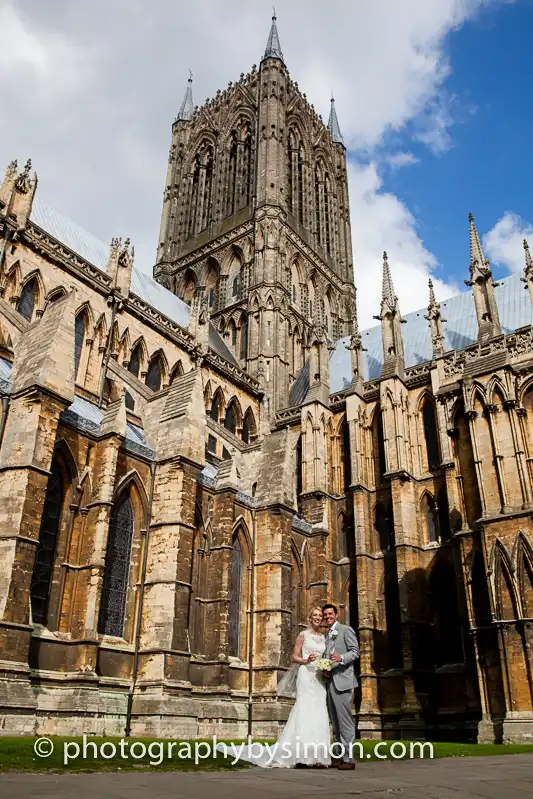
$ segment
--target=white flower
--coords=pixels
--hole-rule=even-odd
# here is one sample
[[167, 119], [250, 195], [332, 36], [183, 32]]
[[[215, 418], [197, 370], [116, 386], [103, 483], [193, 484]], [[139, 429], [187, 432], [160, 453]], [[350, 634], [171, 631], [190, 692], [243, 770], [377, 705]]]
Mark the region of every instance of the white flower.
[[336, 638], [338, 635], [338, 630], [334, 630], [332, 633], [332, 638]]

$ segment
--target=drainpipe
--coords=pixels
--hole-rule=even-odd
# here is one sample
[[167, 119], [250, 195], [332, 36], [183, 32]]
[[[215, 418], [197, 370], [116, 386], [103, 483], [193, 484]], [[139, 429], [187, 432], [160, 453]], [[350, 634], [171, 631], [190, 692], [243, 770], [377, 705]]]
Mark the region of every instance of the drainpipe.
[[139, 660], [139, 653], [142, 623], [142, 617], [146, 577], [149, 543], [152, 514], [152, 508], [154, 491], [156, 468], [156, 464], [153, 460], [150, 465], [151, 473], [151, 480], [147, 519], [146, 531], [143, 554], [137, 616], [136, 625], [134, 647], [134, 656], [131, 682], [128, 693], [125, 729], [124, 733], [125, 737], [129, 737], [131, 730], [131, 724], [134, 693], [138, 674]]
[[252, 506], [252, 547], [251, 562], [252, 566], [251, 579], [250, 619], [249, 636], [249, 659], [248, 682], [248, 738], [251, 738], [252, 733], [253, 715], [253, 662], [254, 640], [255, 591], [255, 566], [256, 544], [256, 509]]
[[102, 366], [99, 395], [98, 408], [101, 408], [103, 403], [103, 396], [105, 385], [105, 380], [111, 351], [114, 325], [120, 300], [113, 296], [110, 330], [109, 330], [104, 359]]

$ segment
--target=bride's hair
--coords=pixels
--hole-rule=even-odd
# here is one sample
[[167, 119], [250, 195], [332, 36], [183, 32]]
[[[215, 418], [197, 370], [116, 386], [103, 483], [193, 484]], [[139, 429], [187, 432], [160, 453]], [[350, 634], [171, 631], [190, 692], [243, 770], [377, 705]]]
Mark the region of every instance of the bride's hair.
[[316, 611], [320, 612], [320, 613], [322, 617], [322, 611], [321, 607], [317, 606], [314, 606], [310, 611], [308, 615], [308, 619], [310, 623], [311, 619], [311, 617]]

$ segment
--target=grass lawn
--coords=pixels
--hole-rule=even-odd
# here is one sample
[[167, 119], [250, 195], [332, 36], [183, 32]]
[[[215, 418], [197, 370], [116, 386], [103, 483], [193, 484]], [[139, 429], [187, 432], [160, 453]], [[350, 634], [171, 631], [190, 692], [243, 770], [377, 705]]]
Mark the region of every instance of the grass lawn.
[[[45, 739], [53, 744], [53, 753], [46, 757], [38, 757], [34, 750], [34, 744], [39, 739], [32, 737], [0, 737], [0, 772], [12, 771], [37, 772], [76, 772], [149, 770], [158, 771], [211, 771], [251, 767], [246, 764], [233, 765], [233, 756], [226, 758], [219, 752], [216, 757], [205, 757], [207, 746], [195, 741], [149, 739], [87, 738], [87, 757], [83, 757], [83, 738], [52, 737]], [[483, 745], [439, 742], [433, 744], [433, 757], [438, 758], [447, 757], [488, 756], [527, 753], [533, 752], [533, 744], [517, 745]], [[362, 740], [362, 751], [355, 749], [355, 756], [363, 762], [368, 762], [386, 759], [403, 759], [401, 742], [382, 742], [376, 754], [374, 748], [378, 742]], [[413, 742], [403, 742], [405, 750], [404, 757], [408, 759]], [[430, 749], [426, 746], [423, 757], [430, 758]], [[386, 757], [392, 745], [394, 756]], [[413, 749], [414, 757], [420, 757], [419, 750]], [[98, 751], [95, 757], [93, 744], [97, 745]], [[212, 739], [206, 739], [205, 744], [212, 744]], [[194, 755], [198, 744], [198, 756]]]

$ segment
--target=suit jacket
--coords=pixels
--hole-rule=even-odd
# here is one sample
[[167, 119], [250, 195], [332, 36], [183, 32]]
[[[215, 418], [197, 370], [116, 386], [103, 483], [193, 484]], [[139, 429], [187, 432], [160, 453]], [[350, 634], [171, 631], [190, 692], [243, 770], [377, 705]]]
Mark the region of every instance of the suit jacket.
[[354, 663], [360, 656], [359, 646], [355, 632], [350, 626], [338, 623], [334, 631], [338, 634], [334, 637], [328, 636], [326, 640], [326, 649], [324, 655], [325, 658], [330, 658], [333, 647], [336, 655], [343, 656], [343, 664], [339, 663], [333, 666], [331, 673], [331, 677], [337, 690], [342, 691], [353, 690], [358, 684], [355, 674], [354, 667]]

